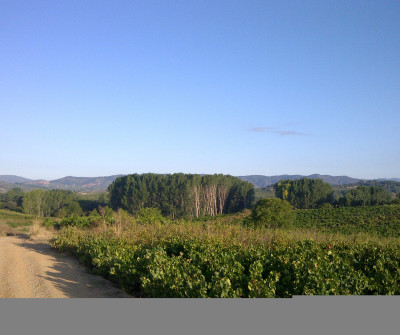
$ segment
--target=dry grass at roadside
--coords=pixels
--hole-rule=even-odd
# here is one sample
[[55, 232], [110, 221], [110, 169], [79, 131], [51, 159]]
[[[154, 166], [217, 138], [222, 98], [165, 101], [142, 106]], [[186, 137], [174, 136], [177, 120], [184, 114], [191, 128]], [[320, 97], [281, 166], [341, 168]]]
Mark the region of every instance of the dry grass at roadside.
[[29, 239], [34, 241], [45, 242], [47, 243], [49, 240], [55, 237], [57, 233], [56, 232], [54, 229], [51, 229], [40, 226], [41, 227], [35, 228], [35, 229], [33, 233], [31, 232], [29, 232]]
[[0, 236], [23, 236], [28, 237], [35, 240], [47, 241], [56, 235], [53, 229], [47, 229], [42, 226], [42, 219], [35, 218], [32, 216], [23, 213], [19, 213], [7, 210], [2, 209], [0, 212]]
[[12, 236], [17, 235], [18, 231], [18, 230], [3, 223], [0, 223], [0, 236]]
[[8, 236], [25, 235], [29, 233], [30, 227], [32, 224], [32, 217], [28, 215], [7, 210], [1, 209], [0, 212], [0, 236]]
[[102, 234], [106, 233], [116, 237], [120, 237], [131, 241], [135, 244], [152, 244], [164, 240], [170, 240], [176, 236], [184, 240], [194, 238], [206, 241], [211, 239], [220, 241], [227, 245], [231, 244], [252, 245], [267, 245], [273, 243], [285, 244], [297, 241], [311, 240], [322, 243], [327, 242], [341, 242], [349, 244], [362, 244], [368, 242], [377, 242], [382, 245], [386, 245], [390, 243], [396, 243], [400, 244], [400, 238], [384, 238], [365, 233], [344, 234], [319, 231], [317, 229], [303, 228], [281, 228], [277, 229], [263, 228], [250, 228], [223, 218], [223, 220], [211, 219], [208, 221], [186, 221], [184, 220], [173, 222], [146, 224], [139, 223], [134, 220], [130, 220], [128, 224], [124, 224], [122, 229], [113, 225], [99, 225], [98, 227], [87, 230], [82, 230], [82, 234], [91, 233], [95, 233]]
[[[1, 209], [0, 212], [0, 225], [7, 226], [11, 228], [15, 228], [16, 231], [20, 231], [27, 232], [29, 228], [29, 226], [31, 226], [33, 222], [33, 217], [29, 215], [21, 213], [19, 213], [7, 210]], [[6, 230], [5, 226], [4, 228], [3, 226], [2, 230]]]

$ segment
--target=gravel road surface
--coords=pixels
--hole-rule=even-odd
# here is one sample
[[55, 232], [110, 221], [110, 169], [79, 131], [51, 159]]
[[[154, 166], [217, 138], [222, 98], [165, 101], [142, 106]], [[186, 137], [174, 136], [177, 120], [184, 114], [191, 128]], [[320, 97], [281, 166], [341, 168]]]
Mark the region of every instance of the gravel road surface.
[[0, 238], [0, 298], [113, 298], [132, 297], [116, 287], [109, 281], [99, 276], [88, 273], [82, 265], [74, 258], [70, 255], [59, 253], [44, 241], [37, 241], [19, 236], [6, 236]]

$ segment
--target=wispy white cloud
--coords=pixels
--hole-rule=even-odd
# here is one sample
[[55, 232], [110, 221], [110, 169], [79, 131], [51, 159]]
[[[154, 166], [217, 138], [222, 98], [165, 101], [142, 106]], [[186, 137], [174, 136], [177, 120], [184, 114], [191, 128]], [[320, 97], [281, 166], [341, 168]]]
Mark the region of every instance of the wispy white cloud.
[[270, 127], [257, 127], [250, 129], [250, 131], [257, 132], [270, 132], [274, 130], [276, 128]]
[[[283, 127], [255, 127], [248, 130], [259, 133], [271, 133], [276, 134], [282, 136], [305, 136], [309, 134], [307, 134], [299, 131], [291, 130], [279, 129]], [[294, 123], [288, 123], [284, 126], [294, 125]]]

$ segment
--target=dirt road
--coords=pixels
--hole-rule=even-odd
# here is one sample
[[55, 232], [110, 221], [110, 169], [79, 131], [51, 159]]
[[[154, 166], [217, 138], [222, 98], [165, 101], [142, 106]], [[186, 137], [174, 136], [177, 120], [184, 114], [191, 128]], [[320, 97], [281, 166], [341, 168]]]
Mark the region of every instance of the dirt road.
[[5, 237], [0, 237], [0, 298], [87, 298], [91, 297], [108, 298], [132, 297], [112, 285], [112, 283], [99, 276], [90, 274], [80, 265], [78, 261], [69, 255], [61, 254], [56, 251], [43, 241], [32, 241], [26, 238], [15, 236], [9, 236]]

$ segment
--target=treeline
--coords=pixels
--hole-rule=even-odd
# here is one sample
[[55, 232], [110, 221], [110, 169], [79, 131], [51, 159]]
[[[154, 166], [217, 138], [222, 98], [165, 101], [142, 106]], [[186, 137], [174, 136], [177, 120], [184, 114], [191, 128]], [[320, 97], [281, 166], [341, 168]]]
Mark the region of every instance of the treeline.
[[173, 218], [186, 217], [217, 216], [215, 215], [237, 212], [252, 206], [255, 198], [253, 185], [238, 178], [227, 175], [218, 174], [210, 175], [185, 174], [181, 173], [164, 175], [147, 173], [142, 175], [134, 174], [117, 178], [108, 188], [110, 200], [110, 204], [113, 209], [121, 208], [131, 213], [135, 213], [139, 210], [151, 207], [160, 209], [164, 216], [168, 216]]
[[5, 193], [0, 193], [0, 208], [5, 209], [10, 209], [10, 210], [22, 212], [23, 210], [22, 206], [23, 204], [24, 191], [20, 188], [14, 188]]
[[[369, 186], [361, 185], [348, 191], [341, 196], [335, 195], [334, 191], [331, 185], [319, 179], [313, 179], [304, 178], [297, 180], [282, 180], [274, 185], [275, 197], [288, 201], [293, 207], [301, 209], [314, 208], [318, 208], [322, 206], [330, 206], [339, 207], [348, 206], [352, 207], [361, 206], [371, 206], [387, 204], [398, 201], [397, 199], [393, 200], [392, 195], [384, 188], [380, 186]], [[397, 198], [400, 198], [398, 193]]]
[[47, 217], [51, 216], [64, 217], [74, 214], [82, 216], [83, 212], [77, 201], [76, 196], [73, 192], [61, 190], [48, 190], [36, 189], [26, 193], [23, 198], [23, 208], [25, 213], [42, 217]]
[[133, 214], [144, 208], [158, 208], [163, 215], [171, 218], [213, 216], [241, 211], [246, 208], [252, 208], [255, 198], [272, 197], [274, 191], [275, 197], [289, 202], [294, 208], [305, 209], [327, 207], [346, 207], [371, 206], [395, 203], [400, 204], [400, 192], [394, 194], [396, 183], [392, 182], [384, 188], [382, 182], [373, 183], [369, 185], [357, 185], [343, 193], [338, 192], [329, 184], [317, 179], [281, 180], [270, 189], [268, 194], [260, 192], [256, 195], [252, 183], [227, 175], [199, 175], [182, 173], [165, 175], [148, 173], [142, 175], [134, 174], [118, 178], [108, 187], [109, 194], [103, 193], [82, 195], [71, 191], [61, 190], [50, 190], [36, 189], [25, 193], [21, 188], [15, 188], [5, 193], [0, 193], [0, 208], [8, 209], [42, 217], [67, 217], [73, 215], [88, 214], [100, 206], [105, 207], [109, 205], [115, 210], [121, 208]]
[[389, 192], [389, 193], [400, 194], [400, 182], [398, 182], [390, 180], [370, 180], [368, 181], [361, 182], [358, 184], [366, 186], [377, 186], [382, 188]]
[[274, 185], [275, 193], [276, 197], [289, 202], [293, 206], [297, 208], [316, 208], [325, 203], [329, 203], [333, 202], [333, 190], [331, 185], [322, 181], [321, 179], [313, 179], [303, 178], [298, 180], [282, 180]]
[[383, 188], [379, 186], [363, 186], [363, 185], [349, 191], [342, 197], [336, 202], [341, 206], [349, 206], [353, 207], [358, 206], [370, 206], [386, 204], [390, 203], [392, 200], [392, 196]]
[[26, 193], [20, 188], [14, 188], [0, 195], [0, 208], [8, 209], [13, 211], [22, 212], [40, 217], [59, 217], [61, 218], [75, 215], [76, 216], [86, 214], [95, 209], [100, 205], [105, 206], [106, 204], [106, 198], [104, 194], [101, 194], [94, 199], [83, 199], [81, 195], [71, 191], [61, 190], [51, 190], [35, 189]]

